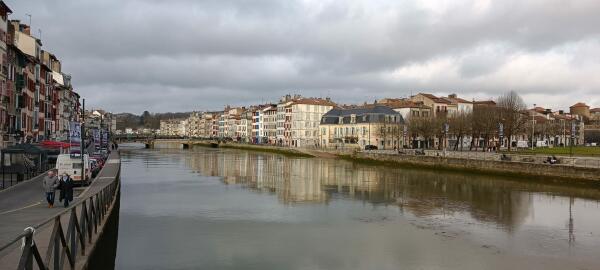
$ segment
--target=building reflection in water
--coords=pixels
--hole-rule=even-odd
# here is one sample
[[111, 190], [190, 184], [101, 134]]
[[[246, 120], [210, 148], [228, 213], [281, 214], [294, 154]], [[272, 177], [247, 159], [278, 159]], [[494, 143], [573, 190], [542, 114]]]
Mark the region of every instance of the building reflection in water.
[[532, 212], [533, 196], [530, 191], [551, 193], [560, 191], [540, 184], [519, 182], [497, 177], [450, 173], [442, 173], [423, 170], [404, 169], [361, 165], [350, 162], [331, 159], [308, 158], [292, 158], [279, 155], [255, 152], [224, 150], [202, 150], [187, 156], [186, 164], [201, 175], [221, 177], [225, 185], [240, 185], [254, 191], [275, 193], [282, 204], [319, 203], [328, 203], [333, 196], [361, 200], [376, 205], [396, 205], [403, 211], [418, 217], [464, 215], [468, 215], [479, 222], [490, 223], [510, 231], [521, 225]]

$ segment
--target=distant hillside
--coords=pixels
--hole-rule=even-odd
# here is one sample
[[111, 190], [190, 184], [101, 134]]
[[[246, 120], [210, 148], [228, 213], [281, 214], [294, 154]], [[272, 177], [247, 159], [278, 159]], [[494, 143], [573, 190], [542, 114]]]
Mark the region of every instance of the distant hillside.
[[137, 115], [129, 113], [120, 113], [116, 114], [117, 120], [117, 129], [123, 130], [127, 128], [131, 128], [135, 129], [142, 128], [147, 128], [158, 129], [160, 126], [160, 120], [172, 119], [177, 118], [187, 118], [192, 112], [160, 113], [151, 113], [146, 111], [141, 115]]

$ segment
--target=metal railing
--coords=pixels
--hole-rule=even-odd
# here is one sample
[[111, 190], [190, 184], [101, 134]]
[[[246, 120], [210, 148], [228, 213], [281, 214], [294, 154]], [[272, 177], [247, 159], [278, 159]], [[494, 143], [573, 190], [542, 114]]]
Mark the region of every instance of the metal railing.
[[[66, 262], [70, 269], [74, 269], [76, 265], [78, 256], [86, 256], [86, 252], [89, 252], [90, 248], [98, 235], [99, 228], [107, 218], [114, 204], [116, 196], [120, 191], [120, 169], [113, 182], [104, 187], [98, 192], [88, 197], [73, 205], [69, 208], [33, 227], [26, 228], [24, 232], [12, 241], [4, 246], [0, 248], [0, 252], [4, 251], [20, 241], [24, 243], [17, 268], [17, 270], [26, 270], [33, 269], [34, 263], [40, 269], [63, 269]], [[50, 224], [53, 224], [52, 232], [44, 258], [42, 256], [34, 238], [34, 231]], [[69, 214], [69, 219], [65, 234], [62, 218]], [[79, 209], [79, 216], [77, 213]]]
[[34, 167], [27, 167], [23, 170], [19, 170], [9, 169], [5, 166], [0, 166], [0, 175], [1, 179], [0, 186], [0, 190], [8, 188], [14, 185], [27, 180], [37, 177], [46, 173], [49, 169], [54, 168], [54, 164], [46, 163], [42, 165], [42, 167], [38, 169]]

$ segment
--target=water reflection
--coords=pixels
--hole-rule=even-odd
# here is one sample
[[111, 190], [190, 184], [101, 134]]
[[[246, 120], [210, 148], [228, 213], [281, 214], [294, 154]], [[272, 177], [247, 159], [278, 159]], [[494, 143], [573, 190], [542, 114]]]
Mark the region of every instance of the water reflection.
[[600, 192], [596, 189], [547, 185], [504, 178], [362, 165], [339, 160], [292, 158], [273, 154], [232, 150], [200, 148], [191, 150], [167, 149], [123, 151], [122, 201], [117, 262], [117, 269], [570, 269], [596, 269], [600, 262], [597, 252], [600, 248]]
[[[568, 188], [547, 187], [537, 184], [527, 184], [494, 177], [441, 173], [422, 170], [396, 169], [358, 165], [354, 163], [330, 159], [288, 158], [284, 156], [237, 151], [210, 151], [202, 150], [202, 155], [189, 155], [185, 163], [199, 174], [210, 176], [220, 176], [225, 184], [238, 184], [252, 190], [271, 192], [276, 194], [280, 202], [286, 204], [311, 203], [328, 203], [332, 197], [352, 198], [374, 204], [393, 205], [418, 217], [443, 215], [448, 216], [467, 213], [472, 218], [480, 222], [493, 223], [509, 231], [521, 225], [532, 212], [532, 191], [549, 193], [568, 190]], [[598, 195], [597, 191], [589, 190], [580, 195]]]

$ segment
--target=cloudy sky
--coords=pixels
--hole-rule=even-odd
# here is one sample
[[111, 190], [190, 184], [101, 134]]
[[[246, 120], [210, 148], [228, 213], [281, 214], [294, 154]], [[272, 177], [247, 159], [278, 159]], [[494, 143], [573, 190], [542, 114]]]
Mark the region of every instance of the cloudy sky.
[[226, 104], [243, 105], [277, 100], [279, 96], [289, 93], [320, 97], [330, 96], [339, 103], [363, 102], [385, 97], [403, 97], [420, 92], [439, 94], [457, 93], [468, 100], [495, 97], [508, 90], [514, 90], [521, 94], [527, 103], [556, 108], [565, 108], [579, 100], [600, 107], [600, 1], [596, 0], [453, 0], [237, 0], [4, 0], [14, 11], [11, 18], [29, 22], [28, 14], [32, 14], [32, 26], [37, 37], [40, 28], [45, 49], [56, 54], [63, 62], [64, 72], [72, 74], [74, 86], [85, 97], [87, 106], [102, 107], [115, 112], [155, 112], [218, 109]]

